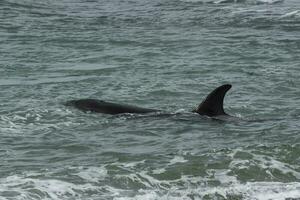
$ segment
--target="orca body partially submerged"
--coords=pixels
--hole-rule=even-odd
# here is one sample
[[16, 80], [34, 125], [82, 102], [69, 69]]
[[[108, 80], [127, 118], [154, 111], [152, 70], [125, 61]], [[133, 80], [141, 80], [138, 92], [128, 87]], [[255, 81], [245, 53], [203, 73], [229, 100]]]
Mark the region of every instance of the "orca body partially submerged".
[[[143, 108], [129, 105], [112, 103], [100, 100], [92, 99], [81, 99], [77, 100], [73, 100], [69, 101], [64, 104], [68, 106], [73, 106], [78, 109], [84, 111], [96, 112], [98, 113], [113, 114], [111, 115], [126, 113], [137, 113], [142, 114], [147, 113], [160, 112], [160, 110], [154, 109]], [[225, 116], [229, 116], [225, 112], [223, 107], [223, 103], [226, 92], [232, 87], [230, 84], [226, 84], [217, 88], [210, 93], [195, 110], [191, 111], [202, 115], [212, 117]]]
[[131, 113], [137, 113], [141, 114], [145, 113], [158, 112], [159, 110], [143, 108], [135, 106], [113, 103], [95, 99], [80, 99], [78, 100], [72, 100], [67, 102], [66, 105], [69, 106], [73, 106], [78, 109], [83, 111], [87, 111], [100, 113], [109, 114], [116, 115], [114, 114]]

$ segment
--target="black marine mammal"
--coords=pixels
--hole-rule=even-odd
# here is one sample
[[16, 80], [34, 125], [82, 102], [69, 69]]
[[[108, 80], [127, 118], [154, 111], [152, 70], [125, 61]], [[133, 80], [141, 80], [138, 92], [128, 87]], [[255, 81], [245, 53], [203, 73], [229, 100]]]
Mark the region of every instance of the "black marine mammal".
[[201, 115], [205, 115], [210, 117], [223, 115], [227, 115], [224, 110], [223, 105], [225, 95], [230, 88], [233, 87], [229, 84], [225, 84], [225, 85], [220, 86], [211, 92], [193, 112], [195, 112]]
[[101, 113], [110, 114], [115, 115], [113, 114], [130, 113], [138, 113], [142, 114], [143, 113], [158, 112], [159, 110], [143, 108], [135, 106], [113, 103], [95, 99], [81, 99], [77, 100], [73, 100], [69, 101], [64, 105], [70, 106], [73, 106], [83, 111], [87, 111]]
[[[115, 115], [113, 114], [130, 113], [141, 113], [139, 114], [157, 112], [161, 110], [144, 108], [129, 105], [119, 104], [93, 99], [80, 99], [78, 100], [73, 100], [66, 102], [65, 106], [72, 106], [83, 111], [87, 111], [101, 113], [110, 114]], [[220, 116], [229, 116], [225, 112], [223, 107], [223, 103], [226, 92], [232, 87], [230, 84], [226, 84], [217, 88], [211, 92], [193, 112], [203, 115], [211, 117]]]

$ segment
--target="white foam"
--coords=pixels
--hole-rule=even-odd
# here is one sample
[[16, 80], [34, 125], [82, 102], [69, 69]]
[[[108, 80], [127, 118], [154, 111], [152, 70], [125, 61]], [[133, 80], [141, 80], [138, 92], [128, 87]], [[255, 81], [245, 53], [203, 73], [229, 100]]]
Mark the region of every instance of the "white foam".
[[[65, 197], [74, 197], [78, 196], [78, 191], [82, 191], [97, 190], [97, 188], [90, 184], [76, 184], [60, 180], [52, 179], [44, 179], [28, 178], [23, 176], [17, 175], [13, 175], [5, 178], [0, 179], [0, 192], [12, 192], [19, 195], [14, 196], [14, 199], [32, 199], [32, 196], [39, 196], [38, 200], [39, 199], [44, 199], [59, 200]], [[38, 194], [33, 192], [39, 190]]]
[[252, 156], [251, 160], [246, 159], [240, 160], [242, 159], [236, 159], [236, 158], [230, 162], [229, 167], [231, 169], [235, 168], [236, 169], [246, 169], [250, 167], [251, 166], [255, 165], [261, 168], [272, 176], [273, 176], [269, 169], [275, 169], [281, 172], [286, 174], [288, 173], [292, 174], [295, 178], [300, 179], [300, 174], [296, 169], [298, 166], [287, 165], [287, 164], [276, 159], [272, 157], [264, 155], [260, 155], [254, 154], [250, 151], [243, 150], [239, 149], [237, 149], [230, 154], [228, 155], [234, 159], [234, 155], [239, 151], [243, 151]]
[[138, 164], [142, 164], [146, 161], [144, 160], [140, 161], [127, 163], [121, 164], [125, 167], [128, 168], [132, 168], [138, 165]]
[[300, 196], [300, 184], [298, 183], [289, 183], [269, 182], [251, 182], [253, 183], [240, 184], [236, 184], [227, 189], [227, 192], [233, 193], [240, 194], [248, 200], [248, 199], [265, 200], [269, 199], [276, 200], [284, 200], [287, 198], [299, 198]]
[[105, 167], [106, 166], [101, 166], [103, 167], [90, 167], [86, 169], [83, 169], [78, 173], [76, 175], [85, 180], [89, 182], [97, 182], [101, 180], [104, 180], [107, 175], [107, 171]]
[[176, 114], [184, 113], [186, 113], [188, 112], [184, 109], [179, 109], [174, 112]]
[[[159, 175], [163, 173], [168, 174], [168, 166], [178, 163], [183, 163], [187, 162], [181, 154], [173, 157], [165, 167], [148, 170], [148, 167], [139, 166], [139, 163], [145, 164], [145, 160], [138, 161], [130, 163], [113, 163], [112, 165], [127, 169], [122, 173], [114, 174], [112, 178], [107, 170], [111, 167], [107, 165], [97, 167], [93, 166], [89, 167], [69, 167], [68, 170], [75, 172], [71, 173], [79, 178], [76, 181], [60, 180], [53, 176], [53, 172], [42, 173], [34, 172], [25, 172], [20, 175], [13, 175], [0, 179], [0, 194], [7, 194], [11, 193], [15, 196], [6, 199], [26, 200], [24, 199], [42, 199], [78, 199], [78, 200], [91, 198], [96, 199], [135, 200], [154, 199], [176, 200], [187, 199], [206, 199], [204, 198], [217, 199], [222, 198], [226, 199], [235, 198], [246, 200], [284, 200], [290, 198], [296, 199], [300, 197], [300, 182], [256, 182], [240, 182], [238, 176], [233, 171], [238, 169], [246, 169], [254, 165], [260, 168], [267, 173], [273, 174], [272, 168], [283, 173], [288, 173], [293, 175], [296, 179], [300, 180], [300, 175], [298, 171], [298, 166], [294, 166], [283, 162], [279, 159], [273, 156], [262, 155], [241, 148], [225, 153], [232, 162], [223, 169], [207, 169], [205, 175], [195, 176], [183, 173], [175, 179], [169, 179]], [[219, 156], [223, 155], [224, 151], [220, 151], [213, 154]], [[247, 156], [242, 156], [241, 152], [245, 153]], [[120, 188], [119, 183], [122, 185]]]
[[266, 4], [273, 4], [282, 2], [285, 0], [256, 0], [257, 3]]
[[[147, 191], [146, 194], [143, 194], [137, 195], [134, 197], [115, 197], [114, 200], [139, 200], [139, 199], [146, 200], [153, 200], [157, 198], [157, 193], [154, 191]], [[141, 190], [140, 192], [142, 192]]]
[[197, 2], [208, 3], [212, 2], [214, 0], [181, 0], [182, 2], [195, 3]]
[[7, 136], [19, 135], [23, 134], [27, 131], [31, 132], [39, 130], [45, 130], [51, 128], [61, 129], [67, 126], [76, 126], [80, 125], [80, 123], [67, 120], [53, 121], [53, 119], [49, 119], [49, 115], [55, 115], [54, 119], [58, 116], [65, 117], [70, 114], [67, 111], [59, 109], [48, 111], [50, 110], [40, 109], [33, 110], [30, 109], [26, 110], [12, 113], [8, 113], [0, 116], [0, 132], [6, 133]]
[[155, 190], [147, 190], [143, 189], [139, 190], [135, 196], [123, 197], [115, 197], [114, 200], [155, 200], [159, 199], [166, 200], [179, 200], [202, 199], [205, 197], [210, 197], [210, 199], [220, 199], [220, 197], [227, 199], [231, 199], [235, 196], [244, 200], [286, 200], [287, 198], [291, 198], [296, 199], [300, 198], [300, 183], [284, 183], [254, 182], [252, 183], [231, 185], [226, 187], [193, 187], [189, 188], [179, 187], [175, 187], [168, 189], [168, 191], [163, 192]]
[[266, 169], [270, 169], [268, 168], [275, 169], [276, 169], [283, 173], [289, 173], [291, 174], [298, 179], [300, 179], [300, 173], [293, 169], [293, 166], [290, 165], [288, 166], [284, 163], [274, 159], [274, 158], [267, 156], [255, 155], [255, 160], [259, 161], [259, 164], [261, 168]]
[[224, 185], [227, 184], [237, 183], [238, 182], [236, 177], [234, 176], [230, 176], [226, 175], [231, 171], [229, 170], [214, 170], [214, 177], [215, 179], [220, 181], [220, 183]]
[[[229, 176], [226, 170], [212, 170], [212, 173], [206, 177], [185, 175], [178, 179], [174, 180], [160, 180], [150, 175], [145, 171], [124, 175], [119, 174], [115, 178], [122, 180], [125, 178], [144, 185], [141, 189], [135, 190], [117, 188], [113, 186], [100, 184], [86, 183], [88, 184], [77, 183], [73, 183], [66, 181], [54, 179], [38, 179], [39, 173], [27, 173], [37, 177], [27, 177], [23, 175], [14, 175], [0, 179], [0, 193], [7, 192], [11, 192], [15, 194], [13, 198], [19, 200], [30, 199], [34, 196], [38, 199], [47, 199], [51, 200], [66, 199], [89, 199], [91, 193], [94, 199], [102, 199], [106, 196], [108, 199], [123, 200], [143, 200], [147, 199], [152, 200], [160, 199], [171, 200], [187, 199], [219, 198], [220, 196], [226, 199], [233, 196], [237, 196], [245, 200], [263, 200], [267, 199], [278, 200], [284, 200], [288, 198], [300, 198], [300, 182], [283, 183], [277, 182], [249, 182], [244, 184], [237, 181], [234, 176]], [[107, 175], [105, 170], [99, 173], [104, 168], [100, 167], [91, 167], [84, 170], [77, 175], [86, 180], [92, 182], [97, 181]], [[209, 180], [218, 180], [221, 182], [218, 186], [214, 186], [207, 184]], [[93, 175], [90, 174], [96, 173], [101, 174], [100, 178]], [[11, 196], [6, 199], [11, 199]]]
[[159, 168], [161, 169], [156, 169], [151, 172], [154, 174], [161, 174], [167, 171], [166, 170], [165, 168]]
[[168, 165], [172, 165], [178, 163], [184, 163], [188, 161], [186, 160], [181, 156], [176, 156], [172, 159], [171, 159]]
[[238, 1], [236, 0], [215, 0], [217, 1], [212, 2], [216, 4], [225, 3], [231, 3], [231, 2], [235, 3]]
[[300, 10], [296, 10], [296, 11], [289, 12], [281, 16], [280, 18], [285, 18], [297, 16], [300, 16]]

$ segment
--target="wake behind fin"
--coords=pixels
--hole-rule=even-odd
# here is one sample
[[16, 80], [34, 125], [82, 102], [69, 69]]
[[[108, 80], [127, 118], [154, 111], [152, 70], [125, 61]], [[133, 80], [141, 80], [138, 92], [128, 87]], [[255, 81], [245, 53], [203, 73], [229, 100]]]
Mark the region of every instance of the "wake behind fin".
[[196, 112], [201, 115], [205, 115], [210, 117], [222, 115], [227, 115], [224, 110], [223, 105], [224, 97], [226, 93], [232, 86], [230, 84], [226, 84], [217, 88], [210, 93], [206, 98], [193, 112]]

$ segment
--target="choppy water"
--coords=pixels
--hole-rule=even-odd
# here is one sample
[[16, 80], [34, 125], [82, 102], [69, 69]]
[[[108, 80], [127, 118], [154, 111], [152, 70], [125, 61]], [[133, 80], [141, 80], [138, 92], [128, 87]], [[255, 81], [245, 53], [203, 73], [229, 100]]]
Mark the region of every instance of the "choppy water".
[[[151, 0], [64, 0], [38, 1], [0, 0], [0, 196], [0, 200], [11, 199], [112, 199], [116, 200], [143, 199], [260, 199], [300, 199], [300, 74], [300, 0], [277, 1], [273, 0]], [[167, 117], [131, 115], [115, 116], [86, 113], [62, 105], [67, 100], [91, 97], [116, 102], [161, 109], [178, 114]], [[225, 82], [234, 85], [225, 100], [225, 108], [228, 113], [252, 121], [222, 122], [205, 118], [189, 113], [211, 90]]]

